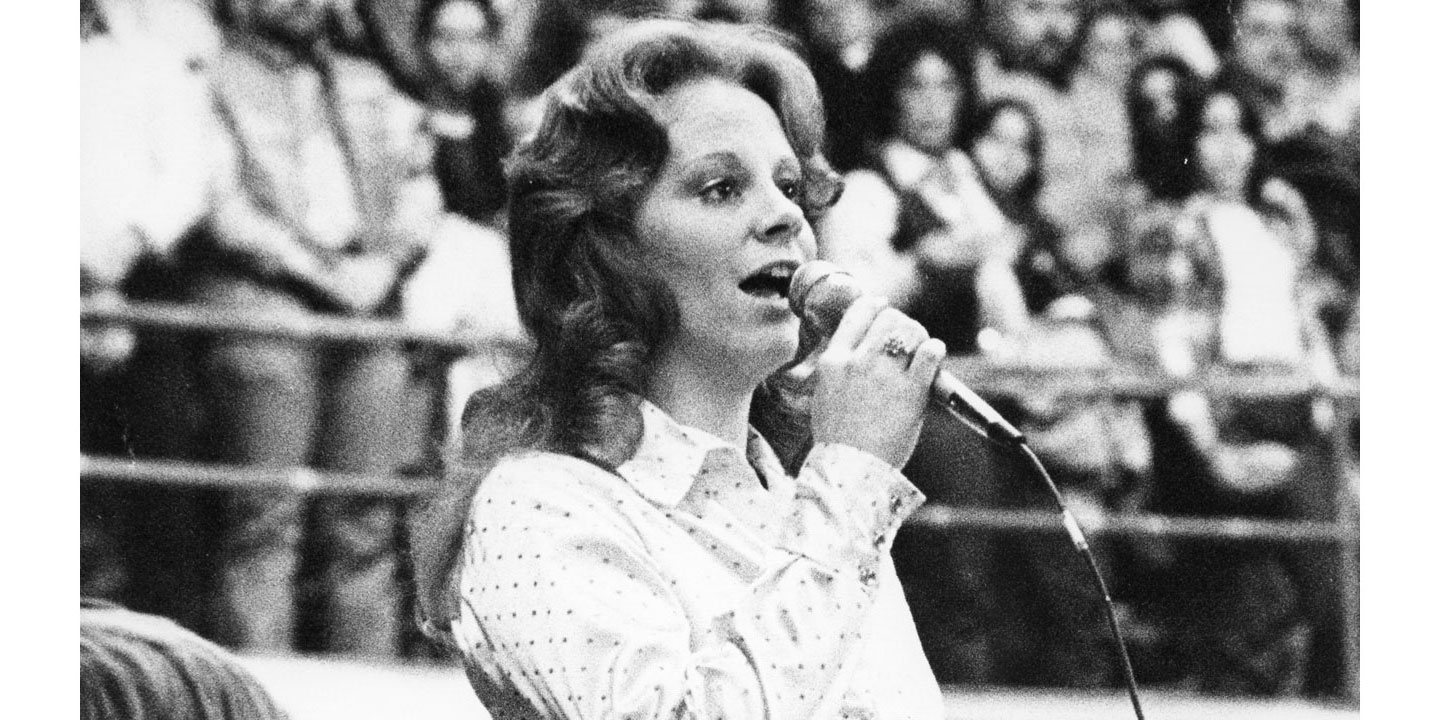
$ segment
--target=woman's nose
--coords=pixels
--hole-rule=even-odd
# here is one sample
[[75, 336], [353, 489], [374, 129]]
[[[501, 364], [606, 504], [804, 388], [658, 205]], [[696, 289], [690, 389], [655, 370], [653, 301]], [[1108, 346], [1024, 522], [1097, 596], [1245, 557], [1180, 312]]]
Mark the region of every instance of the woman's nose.
[[766, 193], [766, 206], [760, 215], [757, 235], [761, 240], [770, 243], [780, 243], [789, 242], [799, 235], [804, 225], [803, 213], [796, 202], [777, 189]]

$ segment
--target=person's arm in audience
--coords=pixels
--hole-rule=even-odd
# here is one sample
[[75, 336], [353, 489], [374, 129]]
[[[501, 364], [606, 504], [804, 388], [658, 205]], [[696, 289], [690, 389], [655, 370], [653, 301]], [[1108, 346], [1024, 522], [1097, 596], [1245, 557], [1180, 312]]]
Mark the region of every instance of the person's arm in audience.
[[899, 226], [899, 200], [879, 176], [869, 171], [856, 171], [845, 176], [845, 190], [837, 204], [824, 215], [815, 227], [820, 257], [835, 263], [854, 275], [870, 292], [885, 296], [897, 307], [902, 307], [920, 291], [918, 270], [914, 254], [896, 252], [891, 242]]

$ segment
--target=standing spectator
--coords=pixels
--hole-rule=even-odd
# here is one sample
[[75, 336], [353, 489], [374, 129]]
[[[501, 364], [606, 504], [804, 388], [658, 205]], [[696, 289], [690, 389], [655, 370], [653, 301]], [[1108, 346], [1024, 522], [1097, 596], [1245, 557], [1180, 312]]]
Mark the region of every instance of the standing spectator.
[[[983, 101], [1014, 98], [1034, 108], [1043, 126], [1047, 145], [1044, 188], [1039, 203], [1073, 240], [1095, 246], [1095, 254], [1110, 252], [1106, 209], [1109, 182], [1129, 165], [1126, 125], [1113, 119], [1119, 110], [1118, 101], [1106, 111], [1104, 101], [1083, 90], [1077, 93], [1072, 81], [1093, 6], [1084, 0], [993, 0], [983, 5], [984, 44], [977, 50], [976, 74]], [[1110, 113], [1111, 121], [1091, 122], [1095, 112]]]
[[[396, 93], [374, 64], [330, 52], [321, 41], [324, 0], [239, 0], [232, 6], [234, 26], [212, 80], [216, 103], [238, 162], [238, 186], [215, 213], [195, 281], [197, 301], [207, 306], [302, 317], [315, 315], [384, 316], [394, 311], [398, 287], [422, 255], [439, 210], [438, 192], [427, 169], [428, 148], [417, 133], [421, 111]], [[213, 407], [215, 455], [222, 461], [273, 466], [315, 465], [325, 469], [390, 475], [411, 459], [413, 441], [401, 418], [410, 367], [398, 347], [319, 346], [271, 338], [221, 337], [209, 349], [205, 360]], [[248, 649], [289, 649], [296, 626], [300, 560], [307, 541], [323, 551], [315, 584], [325, 607], [327, 648], [381, 656], [394, 653], [402, 618], [397, 600], [395, 546], [396, 508], [388, 502], [365, 499], [328, 499], [315, 503], [312, 532], [306, 533], [306, 508], [298, 497], [270, 492], [239, 492], [231, 495], [220, 557], [220, 619], [225, 639]]]

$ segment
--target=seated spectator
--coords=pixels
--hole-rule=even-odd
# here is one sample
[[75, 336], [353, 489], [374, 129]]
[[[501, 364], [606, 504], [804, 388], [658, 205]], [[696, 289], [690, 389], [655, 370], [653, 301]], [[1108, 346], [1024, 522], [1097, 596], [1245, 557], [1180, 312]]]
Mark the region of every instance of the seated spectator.
[[[1021, 236], [988, 193], [973, 163], [960, 147], [978, 107], [967, 59], [958, 52], [950, 29], [921, 18], [896, 26], [878, 39], [865, 73], [864, 91], [872, 102], [866, 113], [872, 124], [863, 167], [845, 175], [846, 192], [816, 226], [819, 255], [852, 271], [858, 280], [925, 325], [932, 336], [943, 339], [952, 355], [981, 352], [980, 337], [1009, 338], [1023, 332], [1027, 316], [1012, 264]], [[913, 601], [912, 610], [929, 658], [941, 682], [986, 682], [994, 678], [989, 644], [992, 595], [975, 589], [988, 587], [992, 570], [990, 537], [978, 532], [944, 532], [933, 538], [924, 530], [903, 531], [895, 546], [897, 570]], [[995, 496], [988, 448], [942, 413], [934, 413], [905, 472], [933, 503], [990, 506]]]
[[[1205, 93], [1188, 147], [1195, 164], [1194, 192], [1170, 233], [1154, 232], [1139, 239], [1127, 260], [1120, 302], [1105, 307], [1106, 327], [1117, 348], [1132, 362], [1182, 376], [1211, 369], [1321, 372], [1333, 362], [1323, 342], [1318, 343], [1298, 299], [1298, 269], [1310, 243], [1304, 204], [1297, 194], [1266, 174], [1258, 117], [1223, 86]], [[1323, 630], [1333, 603], [1313, 559], [1300, 551], [1259, 544], [1232, 545], [1210, 541], [1151, 542], [1154, 573], [1139, 607], [1166, 619], [1169, 648], [1152, 659], [1154, 673], [1205, 691], [1258, 694], [1296, 694], [1305, 685], [1312, 637]], [[1154, 439], [1155, 481], [1146, 508], [1170, 515], [1297, 517], [1324, 492], [1324, 479], [1306, 465], [1315, 456], [1319, 415], [1306, 396], [1255, 399], [1210, 397], [1184, 390], [1149, 404], [1146, 420]]]
[[[1075, 268], [1065, 239], [1034, 202], [1042, 186], [1043, 132], [1031, 109], [1020, 103], [1003, 99], [982, 111], [971, 150], [979, 173], [1007, 217], [1025, 233], [1016, 267], [1032, 317], [1013, 359], [1025, 365], [1052, 368], [1104, 368], [1113, 360], [1094, 321], [1087, 282]], [[1064, 537], [1037, 534], [997, 539], [1002, 562], [995, 572], [996, 592], [1014, 600], [997, 609], [994, 623], [1005, 630], [994, 633], [999, 679], [1009, 683], [1078, 687], [1104, 687], [1117, 681], [1107, 622], [1099, 605], [1075, 602], [1092, 590], [1087, 568], [1076, 560]], [[1017, 397], [1000, 399], [1001, 412], [1019, 427], [1050, 472], [1072, 511], [1083, 518], [1128, 506], [1149, 477], [1149, 442], [1138, 403], [1105, 396], [1086, 396], [1038, 386]], [[1049, 510], [1054, 502], [1028, 476], [1018, 474], [1002, 485], [996, 501], [1008, 506]], [[1116, 572], [1112, 558], [1123, 544], [1110, 538], [1094, 538], [1091, 545], [1108, 575]]]
[[952, 353], [976, 353], [981, 328], [994, 328], [1002, 334], [1023, 330], [1024, 312], [1011, 266], [1020, 236], [988, 194], [970, 158], [958, 147], [978, 108], [967, 59], [956, 51], [947, 28], [921, 19], [897, 27], [881, 37], [866, 72], [865, 88], [872, 102], [867, 158], [860, 169], [845, 175], [846, 191], [817, 227], [821, 256], [838, 263], [927, 327], [932, 336], [943, 339]]
[[1304, 273], [1314, 260], [1315, 230], [1304, 198], [1290, 185], [1267, 174], [1266, 146], [1258, 116], [1237, 94], [1221, 86], [1205, 94], [1186, 156], [1194, 158], [1192, 191], [1177, 220], [1176, 233], [1209, 260], [1219, 302], [1219, 350], [1221, 359], [1228, 364], [1265, 365], [1308, 369], [1328, 376], [1333, 370], [1333, 357], [1314, 314], [1300, 302]]
[[[1172, 223], [1183, 201], [1191, 195], [1193, 176], [1189, 166], [1189, 142], [1194, 130], [1188, 126], [1200, 115], [1196, 109], [1202, 90], [1202, 82], [1185, 62], [1169, 55], [1142, 60], [1131, 72], [1126, 87], [1124, 105], [1130, 136], [1130, 167], [1110, 180], [1114, 190], [1107, 210], [1112, 246], [1096, 260], [1095, 270], [1100, 274], [1115, 273], [1118, 266], [1132, 250], [1136, 240], [1156, 228], [1165, 227]], [[1099, 282], [1099, 276], [1092, 272], [1092, 280]]]
[[[393, 89], [385, 75], [370, 61], [329, 51], [321, 35], [324, 5], [306, 0], [241, 0], [232, 6], [236, 21], [212, 78], [213, 94], [238, 166], [235, 185], [211, 217], [209, 232], [192, 252], [194, 299], [205, 306], [303, 318], [315, 316], [395, 317], [401, 287], [423, 257], [441, 213], [439, 194], [428, 168], [430, 145], [419, 131], [423, 112]], [[414, 460], [420, 429], [405, 421], [411, 367], [403, 349], [391, 346], [328, 346], [265, 337], [219, 337], [208, 347], [204, 360], [211, 411], [212, 456], [219, 461], [247, 465], [298, 466], [391, 475]], [[245, 491], [230, 494], [219, 556], [219, 632], [226, 641], [251, 649], [291, 649], [298, 623], [302, 547], [324, 548], [311, 582], [324, 620], [316, 643], [327, 649], [381, 656], [394, 655], [403, 621], [396, 581], [396, 504], [373, 499], [329, 498], [317, 502], [307, 523], [307, 505], [291, 494]]]
[[[976, 50], [976, 76], [982, 101], [988, 102], [1011, 97], [1033, 107], [1044, 129], [1047, 146], [1044, 187], [1038, 202], [1066, 234], [1087, 245], [1103, 249], [1111, 242], [1107, 213], [1113, 177], [1128, 167], [1128, 135], [1114, 85], [1075, 80], [1085, 32], [1095, 8], [1083, 0], [995, 0], [982, 5], [983, 41]], [[1100, 29], [1104, 33], [1121, 28], [1123, 24], [1105, 22]]]
[[1144, 60], [1131, 72], [1126, 91], [1125, 104], [1130, 135], [1132, 166], [1129, 176], [1143, 202], [1152, 201], [1178, 202], [1190, 194], [1187, 148], [1185, 144], [1194, 131], [1185, 125], [1199, 116], [1194, 107], [1200, 96], [1201, 80], [1184, 62], [1175, 57], [1161, 56]]
[[80, 613], [80, 717], [84, 720], [282, 720], [288, 716], [265, 689], [229, 652], [164, 618], [135, 612], [118, 607], [82, 601]]
[[986, 107], [980, 115], [970, 149], [981, 179], [1005, 217], [1022, 233], [1016, 266], [1028, 313], [1041, 314], [1055, 301], [1079, 291], [1084, 281], [1070, 265], [1059, 228], [1036, 204], [1043, 181], [1042, 173], [1044, 150], [1043, 131], [1032, 109], [1016, 100], [1002, 100]]

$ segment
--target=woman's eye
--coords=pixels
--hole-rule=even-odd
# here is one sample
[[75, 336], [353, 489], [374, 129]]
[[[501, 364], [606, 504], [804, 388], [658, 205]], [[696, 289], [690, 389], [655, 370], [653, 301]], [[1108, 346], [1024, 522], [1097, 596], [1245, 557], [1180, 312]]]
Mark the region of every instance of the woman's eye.
[[722, 179], [710, 183], [704, 186], [701, 191], [702, 199], [709, 202], [726, 202], [737, 196], [739, 191], [738, 184], [732, 179]]

